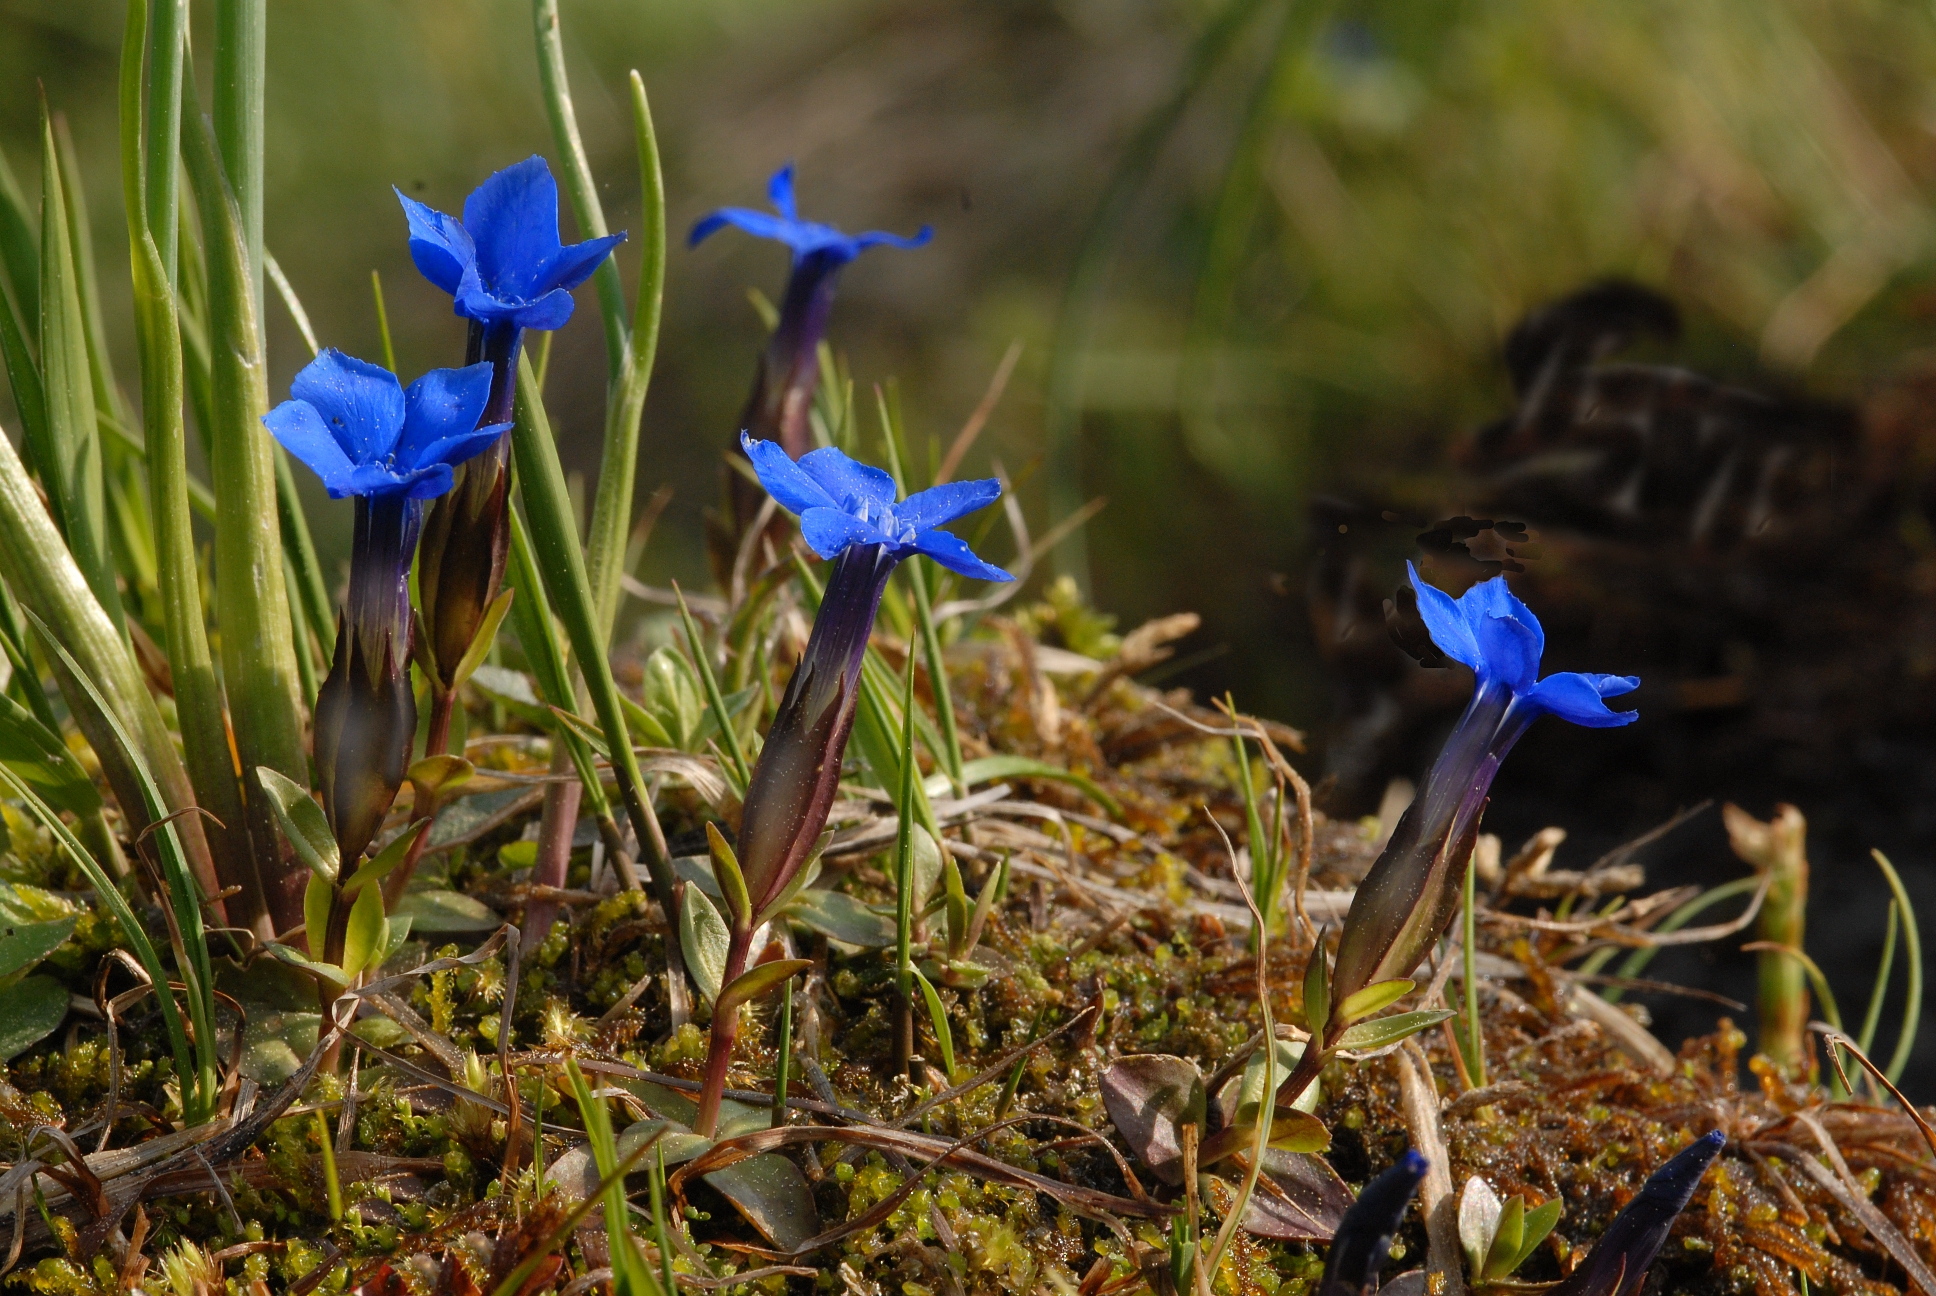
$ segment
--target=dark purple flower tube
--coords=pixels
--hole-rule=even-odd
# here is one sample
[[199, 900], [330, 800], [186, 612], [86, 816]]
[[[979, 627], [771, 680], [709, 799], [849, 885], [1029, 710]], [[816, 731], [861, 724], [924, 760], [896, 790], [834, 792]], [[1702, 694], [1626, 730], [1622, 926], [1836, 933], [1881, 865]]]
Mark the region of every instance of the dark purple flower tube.
[[1637, 689], [1638, 678], [1569, 672], [1537, 677], [1545, 640], [1537, 618], [1508, 588], [1503, 576], [1475, 585], [1456, 601], [1410, 572], [1420, 611], [1437, 647], [1475, 672], [1475, 694], [1387, 845], [1359, 885], [1343, 925], [1329, 984], [1330, 1019], [1309, 1024], [1324, 1046], [1308, 1050], [1279, 1093], [1286, 1101], [1304, 1091], [1351, 1022], [1337, 1009], [1358, 992], [1379, 983], [1408, 977], [1457, 913], [1463, 879], [1492, 783], [1508, 753], [1536, 719], [1548, 713], [1586, 727], [1614, 727], [1633, 722], [1638, 713], [1611, 710], [1604, 700]]
[[[722, 984], [730, 984], [746, 970], [753, 934], [810, 859], [836, 794], [842, 762], [855, 717], [863, 659], [886, 583], [901, 560], [922, 552], [958, 573], [985, 580], [1012, 580], [1009, 574], [980, 560], [960, 538], [938, 528], [991, 502], [1001, 493], [998, 481], [948, 483], [899, 501], [892, 477], [830, 448], [809, 452], [796, 463], [779, 444], [741, 436], [741, 445], [762, 482], [778, 502], [799, 515], [802, 539], [833, 566], [805, 652], [790, 678], [748, 785], [735, 857], [746, 890], [746, 909], [728, 915], [731, 931]], [[707, 1076], [694, 1129], [704, 1135], [712, 1132], [737, 1030], [737, 1013], [716, 1015], [711, 1028]]]
[[1549, 1296], [1632, 1296], [1640, 1287], [1675, 1222], [1691, 1200], [1707, 1170], [1727, 1142], [1724, 1132], [1717, 1130], [1704, 1135], [1659, 1168], [1610, 1225], [1586, 1260], [1566, 1279], [1550, 1290]]
[[1379, 1272], [1389, 1256], [1392, 1239], [1403, 1224], [1405, 1213], [1428, 1168], [1427, 1160], [1415, 1150], [1408, 1150], [1400, 1161], [1366, 1185], [1352, 1206], [1346, 1211], [1331, 1244], [1318, 1296], [1360, 1296], [1377, 1290]]

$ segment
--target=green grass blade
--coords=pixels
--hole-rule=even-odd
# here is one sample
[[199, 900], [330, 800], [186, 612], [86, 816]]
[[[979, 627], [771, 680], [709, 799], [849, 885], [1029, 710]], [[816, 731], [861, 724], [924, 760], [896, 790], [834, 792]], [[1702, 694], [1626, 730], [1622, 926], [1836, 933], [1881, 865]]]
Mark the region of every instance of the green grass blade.
[[[143, 149], [155, 143], [142, 137], [141, 72], [143, 37], [132, 9], [123, 53], [122, 106], [124, 205], [129, 228], [134, 314], [142, 396], [143, 440], [141, 452], [146, 462], [157, 597], [162, 615], [164, 647], [170, 663], [185, 763], [197, 802], [220, 824], [201, 824], [220, 884], [243, 888], [227, 909], [233, 921], [269, 936], [262, 888], [247, 834], [240, 790], [230, 756], [225, 704], [206, 630], [200, 562], [190, 516], [196, 484], [189, 475], [183, 406], [184, 364], [176, 296], [150, 222], [153, 207], [143, 199], [153, 160], [144, 162]], [[161, 0], [153, 19], [158, 26], [177, 10], [176, 0]], [[178, 151], [171, 137], [164, 152], [167, 174], [172, 178]], [[162, 241], [172, 248], [179, 242], [171, 222]], [[168, 220], [175, 218], [176, 198], [165, 203]], [[168, 39], [178, 48], [180, 28]]]
[[905, 569], [906, 581], [912, 593], [924, 657], [935, 701], [941, 740], [941, 759], [958, 795], [965, 794], [964, 767], [955, 712], [940, 637], [933, 617], [931, 596], [928, 586], [929, 568], [923, 564], [908, 564]]
[[[914, 664], [910, 658], [903, 695], [903, 720], [900, 753], [900, 775], [896, 801], [898, 823], [895, 856], [896, 932], [896, 956], [895, 973], [900, 1013], [912, 1014], [914, 971], [911, 952], [914, 918], [914, 878], [913, 855], [914, 801], [921, 785], [915, 774], [913, 723], [913, 686]], [[897, 1059], [897, 1065], [913, 1065], [911, 1056]]]
[[[256, 318], [260, 320], [262, 308], [263, 252], [264, 91], [265, 84], [267, 0], [215, 0], [213, 103], [212, 121], [216, 146], [235, 201], [238, 233], [246, 254], [247, 282]], [[259, 338], [254, 354], [259, 360], [263, 353]]]
[[[590, 525], [587, 562], [600, 627], [609, 643], [621, 600], [621, 577], [626, 569], [641, 420], [656, 354], [660, 325], [666, 262], [665, 197], [655, 133], [643, 81], [635, 70], [628, 79], [642, 188], [639, 274], [633, 319], [621, 365], [616, 369], [609, 399], [600, 473]], [[609, 259], [598, 273], [610, 271], [615, 285], [616, 271]], [[605, 279], [598, 279], [602, 302]]]
[[[1656, 930], [1662, 933], [1678, 930], [1707, 909], [1732, 897], [1753, 892], [1760, 884], [1759, 876], [1750, 876], [1717, 886], [1683, 904], [1665, 919]], [[1619, 977], [1629, 979], [1639, 976], [1658, 951], [1657, 946], [1633, 950], [1616, 970]], [[1609, 1002], [1618, 1002], [1623, 992], [1617, 985], [1602, 992], [1602, 997]]]
[[4, 154], [0, 152], [0, 268], [4, 270], [22, 315], [30, 320], [39, 318], [39, 238], [33, 213]]
[[917, 968], [909, 968], [919, 987], [932, 1025], [935, 1031], [936, 1041], [942, 1056], [942, 1064], [947, 1078], [952, 1082], [955, 1071], [954, 1049], [951, 1029], [945, 1008], [935, 988]]
[[[325, 663], [333, 657], [335, 626], [333, 607], [287, 452], [278, 444], [274, 448], [279, 526], [284, 550], [293, 572], [291, 607], [306, 623]], [[306, 310], [272, 254], [264, 250], [264, 270], [313, 356], [320, 348]], [[314, 689], [305, 684], [304, 698], [314, 699]], [[393, 356], [388, 365], [394, 370]]]
[[35, 664], [30, 647], [30, 635], [18, 604], [4, 584], [0, 582], [0, 651], [4, 651], [13, 671], [8, 686], [8, 693], [21, 699], [38, 721], [50, 730], [59, 732], [60, 724], [42, 684], [41, 674]]
[[1467, 860], [1463, 883], [1461, 948], [1464, 1008], [1463, 1034], [1460, 1042], [1465, 1053], [1468, 1073], [1475, 1088], [1487, 1084], [1484, 1054], [1483, 1019], [1480, 1011], [1476, 967], [1476, 853]]
[[742, 795], [750, 780], [750, 772], [734, 719], [721, 694], [704, 640], [680, 590], [674, 583], [691, 658], [699, 674], [726, 753], [732, 765], [731, 772]]
[[122, 634], [123, 611], [109, 542], [100, 436], [96, 424], [96, 404], [80, 290], [66, 210], [66, 200], [50, 116], [43, 101], [41, 115], [42, 166], [40, 355], [45, 416], [45, 440], [35, 447], [35, 460], [66, 543], [111, 624]]
[[56, 151], [62, 179], [65, 213], [87, 346], [90, 375], [97, 409], [125, 424], [130, 417], [114, 377], [101, 306], [98, 275], [93, 252], [92, 224], [81, 181], [79, 158], [63, 114], [55, 114], [53, 122]]
[[1872, 1053], [1874, 1039], [1892, 971], [1901, 913], [1898, 905], [1892, 898], [1888, 910], [1883, 947], [1858, 1042], [1863, 1054], [1868, 1055]]
[[[541, 699], [547, 706], [569, 709], [574, 698], [564, 647], [559, 642], [544, 599], [544, 588], [533, 558], [528, 532], [516, 509], [510, 510], [511, 548], [508, 582], [517, 590], [509, 614]], [[565, 744], [582, 783], [585, 809], [596, 819], [606, 819], [612, 814], [596, 765], [596, 757], [582, 735], [568, 725], [560, 725], [556, 732]]]
[[1872, 857], [1883, 871], [1902, 914], [1902, 927], [1907, 967], [1907, 989], [1900, 1035], [1885, 1074], [1892, 1083], [1899, 1081], [1911, 1055], [1920, 1023], [1923, 981], [1920, 939], [1915, 911], [1899, 875], [1889, 860], [1879, 851], [1872, 851]]
[[45, 403], [40, 374], [29, 340], [31, 330], [37, 329], [37, 321], [26, 320], [15, 310], [13, 300], [6, 294], [0, 292], [0, 364], [4, 364], [13, 398], [22, 423], [22, 441], [31, 459], [46, 442]]
[[[534, 0], [533, 15], [542, 96], [564, 175], [564, 187], [582, 239], [605, 237], [609, 232], [585, 151], [579, 133], [565, 67], [557, 0]], [[593, 276], [599, 298], [605, 335], [609, 371], [615, 378], [624, 368], [628, 341], [623, 293], [613, 260], [607, 257]]]
[[[189, 0], [152, 0], [147, 33], [149, 92], [144, 120], [135, 123], [141, 132], [137, 157], [141, 169], [147, 227], [155, 239], [167, 284], [177, 283], [179, 244], [176, 234], [179, 225], [180, 181], [180, 137]], [[138, 65], [140, 53], [133, 51]], [[128, 142], [124, 127], [124, 149]]]
[[521, 356], [512, 446], [530, 532], [531, 550], [551, 604], [563, 622], [595, 710], [610, 745], [618, 785], [653, 880], [654, 890], [669, 920], [676, 920], [677, 908], [670, 864], [656, 849], [656, 825], [624, 717], [622, 705], [596, 622], [594, 605], [566, 485], [547, 418], [537, 393], [528, 355]]
[[98, 729], [107, 733], [118, 757], [134, 772], [142, 811], [150, 825], [158, 825], [149, 835], [163, 881], [168, 889], [178, 942], [177, 962], [193, 1029], [198, 1093], [185, 1086], [182, 1099], [185, 1119], [192, 1125], [213, 1116], [217, 1097], [218, 1070], [213, 991], [214, 977], [202, 920], [203, 895], [192, 873], [165, 802], [116, 712], [76, 660], [56, 641], [44, 623], [36, 623], [43, 649], [66, 670]]
[[205, 122], [188, 123], [184, 149], [206, 247], [213, 421], [204, 431], [218, 509], [215, 531], [215, 605], [221, 633], [221, 666], [228, 693], [250, 841], [278, 928], [300, 922], [294, 888], [280, 885], [286, 871], [273, 819], [252, 771], [264, 765], [302, 783], [309, 778], [293, 623], [287, 600], [273, 442], [260, 420], [268, 407], [254, 280], [242, 217]]

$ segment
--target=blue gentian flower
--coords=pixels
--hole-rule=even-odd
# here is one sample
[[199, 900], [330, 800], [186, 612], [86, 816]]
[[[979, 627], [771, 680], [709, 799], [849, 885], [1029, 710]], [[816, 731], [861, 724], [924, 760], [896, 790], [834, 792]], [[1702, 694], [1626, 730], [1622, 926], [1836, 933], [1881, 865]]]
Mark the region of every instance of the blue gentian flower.
[[[830, 447], [814, 451], [795, 463], [778, 444], [742, 437], [742, 447], [777, 502], [800, 514], [802, 534], [816, 553], [834, 563], [805, 649], [786, 686], [746, 790], [736, 856], [749, 904], [732, 926], [722, 984], [744, 972], [754, 931], [809, 860], [830, 812], [855, 715], [863, 656], [887, 581], [901, 560], [921, 552], [957, 572], [981, 579], [1009, 580], [1009, 574], [982, 561], [961, 540], [937, 528], [987, 505], [1000, 495], [999, 481], [950, 483], [897, 502], [893, 478]], [[735, 1016], [713, 1020], [707, 1076], [695, 1129], [710, 1136], [736, 1032]]]
[[[1357, 888], [1340, 937], [1328, 1001], [1334, 1008], [1368, 985], [1408, 977], [1453, 919], [1491, 784], [1510, 749], [1537, 718], [1548, 713], [1586, 727], [1605, 728], [1632, 723], [1637, 713], [1611, 710], [1604, 700], [1633, 691], [1640, 683], [1636, 677], [1574, 673], [1537, 677], [1545, 640], [1537, 619], [1499, 577], [1475, 586], [1457, 601], [1421, 580], [1408, 564], [1420, 611], [1436, 645], [1451, 658], [1474, 669], [1475, 693], [1416, 796], [1400, 819], [1386, 847]], [[1295, 1098], [1315, 1076], [1348, 1023], [1333, 1013], [1332, 1021], [1311, 1025], [1326, 1041], [1321, 1048], [1310, 1049], [1279, 1093]]]
[[492, 372], [487, 364], [430, 371], [405, 390], [390, 371], [330, 348], [323, 351], [292, 380], [290, 398], [263, 417], [264, 423], [289, 452], [317, 473], [333, 499], [402, 495], [421, 501], [445, 494], [452, 486], [454, 467], [491, 445], [509, 424], [477, 425], [489, 393]]
[[557, 186], [543, 157], [534, 156], [492, 175], [467, 198], [461, 222], [395, 190], [408, 219], [411, 257], [426, 278], [452, 296], [456, 314], [487, 324], [506, 323], [521, 329], [555, 330], [563, 326], [574, 310], [571, 290], [590, 277], [616, 244], [627, 236], [622, 232], [564, 247], [559, 236]]
[[1345, 1213], [1330, 1246], [1319, 1296], [1357, 1296], [1377, 1290], [1379, 1272], [1388, 1258], [1392, 1239], [1402, 1226], [1406, 1210], [1429, 1167], [1426, 1159], [1415, 1150], [1408, 1150], [1399, 1162], [1368, 1183]]
[[353, 865], [373, 839], [397, 794], [409, 762], [416, 724], [416, 709], [408, 673], [412, 633], [409, 579], [427, 501], [452, 489], [454, 467], [501, 439], [505, 424], [478, 425], [492, 384], [492, 366], [480, 363], [461, 370], [434, 370], [404, 389], [389, 371], [330, 349], [317, 356], [291, 383], [291, 398], [263, 417], [280, 443], [320, 475], [333, 498], [355, 497], [350, 579], [330, 672], [319, 688], [314, 715], [314, 752], [325, 811], [346, 865]]
[[898, 502], [894, 478], [878, 468], [856, 462], [835, 447], [811, 451], [796, 463], [772, 441], [756, 441], [743, 432], [740, 444], [752, 462], [760, 481], [779, 503], [799, 516], [802, 539], [823, 559], [833, 560], [851, 546], [880, 546], [896, 560], [921, 552], [953, 571], [975, 579], [998, 581], [1012, 580], [1011, 574], [980, 559], [958, 537], [937, 528], [982, 508], [1000, 497], [1000, 483], [993, 479], [945, 483]]
[[[869, 247], [919, 248], [930, 239], [932, 228], [924, 226], [911, 238], [877, 231], [850, 236], [831, 226], [799, 219], [794, 199], [791, 163], [773, 175], [768, 192], [777, 214], [733, 207], [713, 211], [695, 224], [688, 239], [693, 246], [727, 225], [786, 245], [793, 255], [776, 325], [762, 353], [753, 385], [736, 426], [756, 439], [777, 442], [791, 459], [800, 460], [813, 446], [810, 414], [820, 374], [818, 348], [825, 333], [841, 270]], [[709, 536], [715, 567], [729, 571], [745, 531], [761, 504], [758, 493], [741, 473], [728, 468], [725, 479], [727, 495], [726, 526]]]
[[1692, 1198], [1708, 1168], [1726, 1144], [1726, 1135], [1717, 1129], [1696, 1140], [1657, 1170], [1622, 1211], [1618, 1214], [1584, 1262], [1550, 1292], [1550, 1296], [1635, 1296], [1675, 1222]]
[[863, 250], [882, 245], [910, 250], [925, 245], [932, 236], [932, 228], [924, 225], [913, 237], [875, 231], [850, 236], [829, 225], [799, 219], [794, 194], [794, 167], [790, 162], [775, 173], [769, 183], [769, 198], [778, 215], [733, 206], [718, 209], [697, 220], [689, 235], [689, 246], [694, 246], [729, 224], [757, 237], [779, 241], [791, 250], [796, 262], [816, 255], [842, 265], [855, 259]]

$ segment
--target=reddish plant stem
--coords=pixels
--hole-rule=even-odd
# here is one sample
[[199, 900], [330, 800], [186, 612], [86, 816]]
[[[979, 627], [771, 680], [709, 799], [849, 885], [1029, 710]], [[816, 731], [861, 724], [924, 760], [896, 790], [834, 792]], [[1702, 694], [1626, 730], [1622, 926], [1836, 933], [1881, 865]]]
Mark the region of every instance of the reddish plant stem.
[[[736, 1005], [723, 1014], [716, 1009], [710, 1028], [707, 1067], [694, 1129], [697, 1134], [711, 1138], [714, 1134], [739, 1024], [740, 1006]], [[745, 971], [753, 933], [736, 927], [730, 938], [727, 957], [722, 977], [722, 987], [731, 985]]]
[[[562, 888], [565, 884], [583, 790], [582, 783], [572, 780], [552, 783], [546, 790], [542, 809], [537, 855], [531, 878], [534, 887]], [[538, 896], [527, 903], [523, 928], [533, 942], [543, 943], [561, 907], [556, 899]], [[556, 776], [568, 773], [571, 767], [569, 756], [562, 743], [557, 745], [552, 758], [551, 773]]]
[[[454, 689], [433, 691], [425, 745], [425, 758], [446, 753], [454, 709], [456, 693]], [[419, 832], [405, 857], [383, 883], [386, 912], [393, 908], [404, 893], [428, 845], [431, 830], [427, 827]], [[434, 817], [440, 807], [436, 797], [431, 797], [422, 805], [413, 806], [413, 820]]]

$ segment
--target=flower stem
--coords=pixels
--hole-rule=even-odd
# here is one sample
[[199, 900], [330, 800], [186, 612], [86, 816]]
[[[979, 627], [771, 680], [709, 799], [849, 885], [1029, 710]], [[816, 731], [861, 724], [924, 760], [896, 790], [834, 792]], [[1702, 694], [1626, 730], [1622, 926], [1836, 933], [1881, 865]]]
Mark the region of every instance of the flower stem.
[[[714, 1135], [739, 1023], [739, 1007], [735, 1006], [723, 1013], [716, 1013], [710, 1027], [707, 1067], [693, 1132], [709, 1138]], [[737, 924], [730, 937], [727, 956], [721, 980], [721, 986], [731, 985], [745, 970], [751, 946], [752, 930]]]

